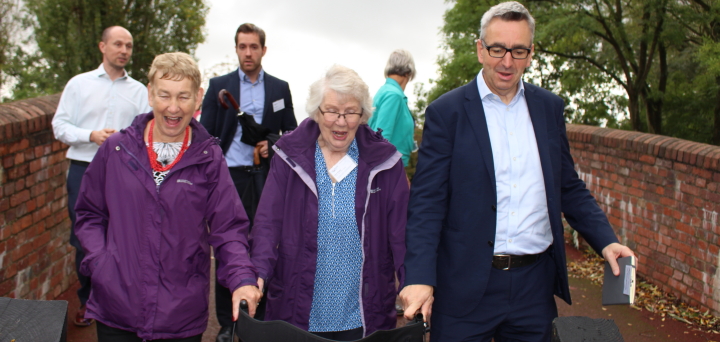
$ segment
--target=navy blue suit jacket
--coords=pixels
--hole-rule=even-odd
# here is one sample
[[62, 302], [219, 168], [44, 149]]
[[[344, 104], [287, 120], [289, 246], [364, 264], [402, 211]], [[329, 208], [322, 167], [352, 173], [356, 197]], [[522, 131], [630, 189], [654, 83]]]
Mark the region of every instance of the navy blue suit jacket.
[[[228, 110], [222, 107], [218, 99], [219, 90], [226, 89], [236, 100], [240, 105], [240, 81], [237, 69], [225, 75], [216, 77], [211, 79], [202, 105], [201, 123], [211, 135], [219, 138], [222, 150], [225, 154], [230, 146], [238, 126], [237, 113], [230, 104]], [[270, 129], [272, 133], [278, 134], [297, 128], [297, 123], [294, 113], [291, 95], [288, 83], [284, 81], [265, 73], [264, 82], [265, 98], [262, 125]], [[284, 100], [285, 109], [274, 112], [272, 103], [280, 99]]]
[[[493, 158], [489, 135], [482, 103], [477, 86], [477, 79], [445, 94], [428, 106], [416, 172], [413, 179], [406, 236], [406, 284], [425, 284], [435, 286], [433, 310], [453, 316], [463, 316], [476, 307], [484, 293], [490, 273], [496, 229], [496, 212], [497, 196]], [[561, 212], [573, 228], [580, 232], [595, 250], [599, 251], [617, 239], [606, 217], [574, 169], [574, 163], [570, 153], [563, 116], [564, 104], [561, 98], [544, 89], [525, 83], [525, 95], [537, 142], [545, 185], [549, 215], [554, 242], [549, 252], [556, 265], [557, 274], [548, 276], [548, 281], [554, 282], [555, 294], [570, 304]]]

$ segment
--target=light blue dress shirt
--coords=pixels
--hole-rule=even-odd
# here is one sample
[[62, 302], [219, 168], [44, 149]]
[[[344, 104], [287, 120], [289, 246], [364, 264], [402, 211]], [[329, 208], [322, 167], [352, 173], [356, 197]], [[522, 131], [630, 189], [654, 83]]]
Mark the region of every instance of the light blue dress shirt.
[[[325, 160], [318, 143], [316, 141], [315, 158], [316, 181], [318, 190], [318, 221], [316, 270], [313, 297], [311, 306], [308, 331], [317, 332], [341, 331], [354, 329], [362, 326], [360, 286], [363, 257], [362, 245], [355, 214], [355, 195], [358, 168], [356, 167], [340, 182], [332, 183]], [[356, 140], [353, 140], [347, 153], [357, 164], [359, 153]]]
[[509, 104], [503, 103], [499, 96], [492, 93], [485, 82], [481, 71], [477, 78], [478, 89], [482, 100], [491, 143], [496, 181], [497, 201], [497, 221], [494, 253], [515, 255], [536, 254], [545, 251], [553, 242], [548, 212], [544, 179], [535, 134], [524, 95], [523, 81], [519, 82], [518, 91]]
[[[261, 70], [256, 81], [253, 83], [239, 67], [238, 72], [240, 80], [240, 109], [247, 115], [252, 115], [257, 123], [262, 123], [265, 99], [264, 78], [264, 71]], [[253, 151], [255, 147], [241, 142], [242, 132], [242, 128], [239, 123], [232, 142], [225, 156], [227, 162], [229, 167], [246, 166], [253, 165]]]

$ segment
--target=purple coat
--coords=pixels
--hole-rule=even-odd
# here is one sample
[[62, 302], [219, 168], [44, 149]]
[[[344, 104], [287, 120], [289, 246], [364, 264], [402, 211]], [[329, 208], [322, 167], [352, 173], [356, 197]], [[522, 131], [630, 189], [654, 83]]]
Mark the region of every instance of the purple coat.
[[206, 330], [208, 315], [210, 244], [220, 262], [218, 276], [221, 284], [234, 290], [243, 285], [256, 285], [256, 273], [247, 254], [248, 220], [232, 181], [220, 147], [200, 124], [191, 120], [192, 140], [188, 150], [158, 187], [154, 182], [143, 136], [144, 128], [154, 114], [150, 113], [138, 116], [130, 127], [110, 136], [100, 148], [84, 175], [75, 210], [77, 214], [76, 233], [86, 254], [80, 271], [92, 278], [92, 287], [85, 318], [94, 318], [112, 327], [135, 332], [145, 340], [180, 338], [201, 334]]
[[[320, 134], [318, 124], [307, 118], [296, 130], [283, 136], [274, 147], [276, 151], [260, 202], [251, 237], [251, 256], [261, 278], [268, 279], [266, 320], [284, 320], [304, 330], [308, 330], [317, 258], [318, 204], [314, 155], [316, 142]], [[355, 209], [363, 250], [360, 307], [365, 336], [379, 329], [391, 329], [396, 327], [396, 314], [394, 306], [396, 297], [395, 276], [404, 283], [405, 230], [409, 189], [400, 154], [381, 134], [373, 132], [367, 125], [360, 125], [356, 135], [359, 154]]]

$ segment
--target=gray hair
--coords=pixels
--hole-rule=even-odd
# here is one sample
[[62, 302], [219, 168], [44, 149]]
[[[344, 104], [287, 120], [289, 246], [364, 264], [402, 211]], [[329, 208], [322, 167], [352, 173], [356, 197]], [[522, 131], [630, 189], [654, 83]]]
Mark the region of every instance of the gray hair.
[[319, 107], [324, 99], [325, 95], [328, 91], [334, 91], [340, 98], [354, 98], [360, 103], [363, 113], [359, 123], [366, 124], [372, 115], [372, 99], [369, 93], [369, 89], [366, 84], [355, 71], [346, 67], [339, 65], [333, 65], [326, 73], [323, 77], [313, 83], [310, 87], [309, 95], [306, 104], [306, 109], [308, 116], [319, 123], [321, 117]]
[[498, 4], [492, 7], [487, 11], [484, 14], [481, 20], [480, 39], [484, 40], [485, 38], [487, 28], [492, 19], [499, 18], [504, 21], [527, 21], [531, 34], [531, 45], [534, 38], [535, 24], [535, 20], [526, 8], [518, 2], [514, 1], [509, 1]]
[[414, 61], [412, 56], [409, 51], [402, 49], [397, 49], [391, 53], [384, 71], [384, 75], [386, 78], [392, 75], [405, 76], [409, 77], [409, 81], [410, 80], [414, 79], [416, 72]]

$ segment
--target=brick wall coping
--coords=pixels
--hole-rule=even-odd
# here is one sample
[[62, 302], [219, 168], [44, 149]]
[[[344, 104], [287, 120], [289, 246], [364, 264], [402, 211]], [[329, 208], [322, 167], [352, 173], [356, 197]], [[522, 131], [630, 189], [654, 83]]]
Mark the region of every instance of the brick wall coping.
[[[55, 112], [60, 99], [60, 94], [39, 97], [7, 103], [0, 104], [0, 141], [7, 141], [47, 129], [51, 129], [51, 119]], [[1, 151], [0, 155], [4, 155], [8, 151]]]
[[569, 141], [588, 143], [593, 145], [632, 151], [642, 154], [691, 165], [695, 167], [720, 171], [720, 146], [706, 144], [665, 136], [638, 132], [604, 128], [592, 126], [572, 124], [567, 124], [567, 133]]

